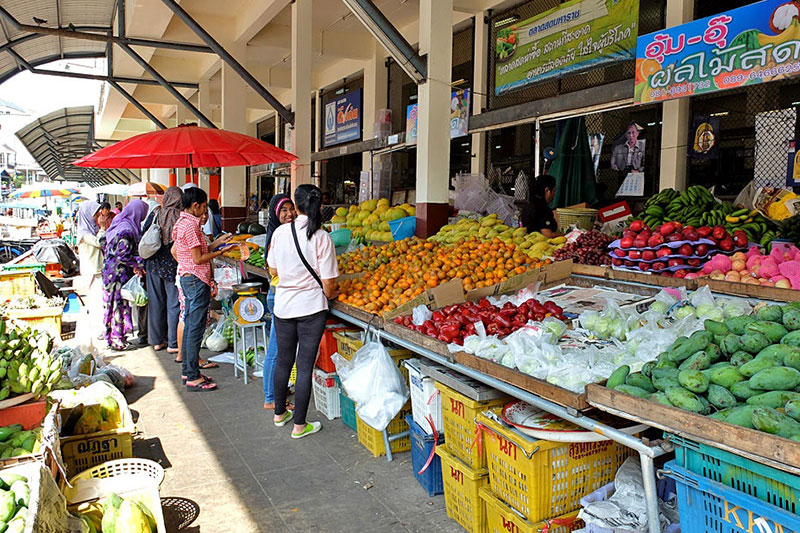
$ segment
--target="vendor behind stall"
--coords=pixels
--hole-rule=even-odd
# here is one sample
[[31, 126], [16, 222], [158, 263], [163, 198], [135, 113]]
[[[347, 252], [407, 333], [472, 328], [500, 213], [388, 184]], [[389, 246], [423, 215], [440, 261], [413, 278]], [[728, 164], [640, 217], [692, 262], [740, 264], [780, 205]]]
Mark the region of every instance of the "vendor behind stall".
[[553, 212], [549, 205], [555, 196], [556, 186], [556, 180], [552, 175], [544, 174], [530, 180], [529, 185], [529, 192], [530, 200], [522, 207], [521, 218], [521, 224], [530, 232], [539, 232], [549, 238], [558, 236], [557, 229], [558, 225]]

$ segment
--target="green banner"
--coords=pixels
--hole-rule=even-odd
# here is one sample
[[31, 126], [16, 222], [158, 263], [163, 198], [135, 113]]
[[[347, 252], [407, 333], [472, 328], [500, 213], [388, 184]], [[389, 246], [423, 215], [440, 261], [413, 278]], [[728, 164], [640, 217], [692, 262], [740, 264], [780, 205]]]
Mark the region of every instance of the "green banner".
[[498, 30], [495, 49], [496, 57], [495, 94], [500, 95], [551, 78], [598, 66], [614, 61], [634, 59], [637, 44], [639, 0], [573, 0], [534, 17]]

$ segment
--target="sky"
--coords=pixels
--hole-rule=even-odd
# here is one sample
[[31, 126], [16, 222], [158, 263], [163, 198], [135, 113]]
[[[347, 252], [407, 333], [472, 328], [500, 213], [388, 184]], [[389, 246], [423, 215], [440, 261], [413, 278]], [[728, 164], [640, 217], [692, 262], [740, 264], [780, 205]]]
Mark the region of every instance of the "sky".
[[[26, 117], [0, 116], [0, 142], [8, 144], [18, 152], [18, 162], [33, 161], [26, 152], [23, 156], [24, 149], [13, 133], [36, 119], [53, 111], [66, 107], [91, 105], [97, 108], [102, 82], [40, 75], [24, 72], [16, 75], [0, 85], [0, 98], [7, 100], [30, 112], [32, 116]], [[105, 69], [105, 59], [81, 59], [60, 61], [39, 67], [40, 69], [61, 70], [67, 69], [75, 72], [103, 74]]]

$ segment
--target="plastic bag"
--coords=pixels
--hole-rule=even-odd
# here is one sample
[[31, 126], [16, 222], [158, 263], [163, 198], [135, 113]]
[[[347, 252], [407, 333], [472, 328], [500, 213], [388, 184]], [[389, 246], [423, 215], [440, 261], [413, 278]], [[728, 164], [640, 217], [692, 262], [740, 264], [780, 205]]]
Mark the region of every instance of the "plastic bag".
[[332, 357], [346, 394], [357, 404], [357, 413], [360, 419], [376, 430], [383, 431], [404, 406], [409, 397], [409, 391], [396, 365], [381, 342], [377, 339], [365, 340], [364, 344], [354, 355], [350, 362], [335, 352]]
[[147, 305], [148, 300], [147, 293], [141, 281], [141, 277], [137, 275], [133, 275], [123, 286], [121, 290], [121, 294], [122, 298], [132, 303], [136, 306], [141, 307]]
[[412, 323], [418, 326], [422, 325], [425, 321], [430, 319], [432, 317], [432, 313], [426, 305], [419, 305], [412, 310]]
[[228, 340], [223, 334], [226, 322], [226, 317], [222, 316], [214, 326], [209, 336], [206, 338], [205, 343], [206, 347], [211, 351], [218, 352], [224, 352], [228, 347]]

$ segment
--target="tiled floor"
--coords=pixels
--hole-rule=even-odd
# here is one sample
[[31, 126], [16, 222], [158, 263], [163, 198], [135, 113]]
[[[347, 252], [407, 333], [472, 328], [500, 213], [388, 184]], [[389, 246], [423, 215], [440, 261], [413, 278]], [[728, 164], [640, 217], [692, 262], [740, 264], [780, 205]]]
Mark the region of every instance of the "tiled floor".
[[[338, 420], [329, 421], [311, 407], [310, 420], [322, 420], [324, 427], [320, 434], [300, 440], [289, 439], [290, 426], [274, 428], [270, 414], [263, 410], [262, 380], [255, 378], [245, 386], [241, 378], [235, 379], [230, 364], [208, 372], [220, 385], [219, 391], [211, 393], [187, 393], [179, 383], [180, 368], [165, 351], [156, 353], [148, 348], [124, 353], [113, 359], [137, 375], [136, 385], [125, 393], [138, 416], [135, 455], [160, 461], [167, 471], [161, 490], [169, 530], [211, 533], [242, 532], [439, 532], [464, 531], [446, 516], [443, 496], [429, 497], [413, 476], [409, 452], [397, 454], [391, 464], [384, 458], [373, 458], [357, 440], [355, 433]], [[193, 521], [181, 529], [179, 525], [196, 515]]]

